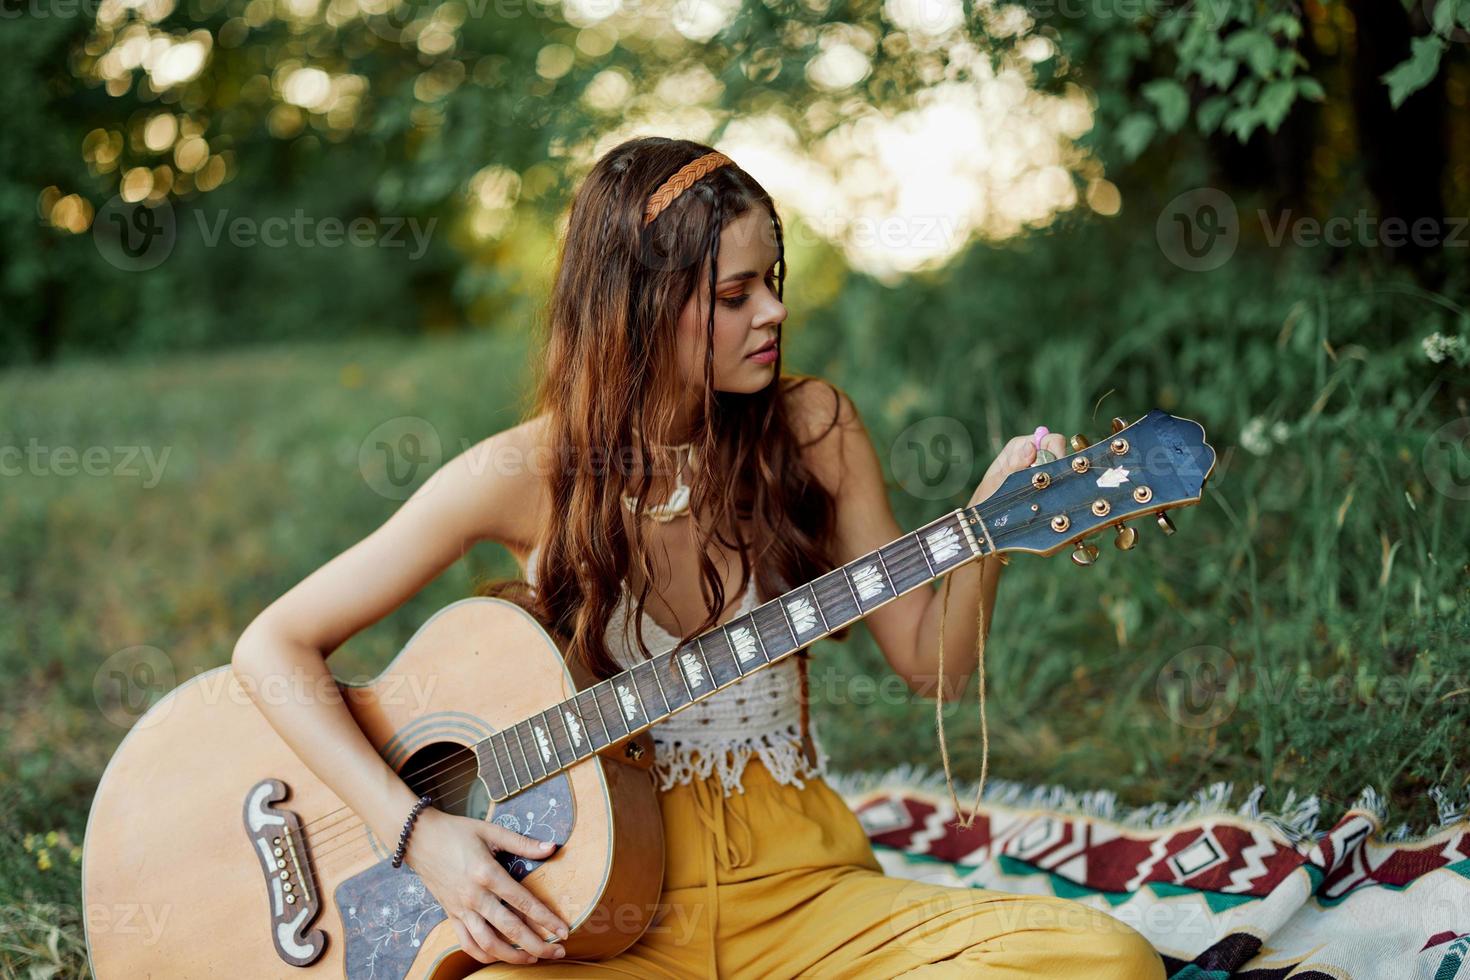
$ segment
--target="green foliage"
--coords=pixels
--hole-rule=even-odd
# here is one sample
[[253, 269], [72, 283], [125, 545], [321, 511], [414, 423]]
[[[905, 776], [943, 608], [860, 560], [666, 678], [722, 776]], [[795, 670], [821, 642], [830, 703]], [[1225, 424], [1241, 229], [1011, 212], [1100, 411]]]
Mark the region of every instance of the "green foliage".
[[1425, 86], [1439, 72], [1441, 57], [1448, 44], [1443, 38], [1435, 36], [1413, 38], [1411, 56], [1382, 77], [1383, 81], [1389, 86], [1391, 104], [1397, 108], [1407, 97]]

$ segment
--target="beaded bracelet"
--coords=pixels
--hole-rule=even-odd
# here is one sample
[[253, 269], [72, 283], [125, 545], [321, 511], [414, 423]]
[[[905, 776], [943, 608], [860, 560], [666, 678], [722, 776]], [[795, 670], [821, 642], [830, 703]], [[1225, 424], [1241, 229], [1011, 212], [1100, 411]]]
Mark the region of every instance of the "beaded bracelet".
[[429, 794], [425, 794], [418, 799], [411, 810], [406, 820], [399, 839], [396, 851], [392, 859], [392, 866], [395, 870], [401, 867], [406, 850], [408, 839], [412, 828], [421, 811], [433, 801]]

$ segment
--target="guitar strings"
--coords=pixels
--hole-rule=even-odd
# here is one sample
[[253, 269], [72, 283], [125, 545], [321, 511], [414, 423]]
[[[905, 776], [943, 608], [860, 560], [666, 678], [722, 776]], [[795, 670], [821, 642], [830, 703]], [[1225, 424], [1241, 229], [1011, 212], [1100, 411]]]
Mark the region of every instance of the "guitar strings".
[[[478, 777], [478, 767], [476, 763], [466, 759], [439, 773], [440, 778], [467, 778], [468, 790], [450, 801], [435, 804], [440, 809], [451, 809], [465, 803], [476, 791], [468, 777]], [[928, 564], [922, 553], [915, 552], [910, 555], [893, 560], [892, 567], [901, 573], [913, 572], [922, 569], [927, 573]], [[315, 850], [325, 844], [351, 834], [362, 822], [356, 821], [350, 826], [344, 821], [331, 826], [339, 832], [307, 841]], [[356, 842], [348, 841], [339, 846], [321, 850], [316, 856], [322, 858]], [[542, 781], [557, 773], [552, 773], [536, 781]], [[564, 771], [567, 767], [559, 766], [557, 772]]]
[[[321, 829], [339, 828], [337, 833], [307, 841], [314, 851], [313, 860], [318, 861], [353, 848], [371, 838], [371, 831], [359, 820], [337, 822]], [[453, 762], [442, 761], [406, 778], [423, 778], [424, 774], [436, 770], [439, 778], [455, 778], [474, 777], [467, 780], [467, 790], [460, 796], [448, 802], [438, 804], [438, 808], [445, 810], [456, 808], [467, 802], [476, 791], [473, 785], [478, 779], [478, 761], [473, 759]], [[991, 534], [991, 540], [997, 543], [1028, 530], [1042, 520], [1050, 520], [1055, 514], [1042, 515], [1038, 514], [1012, 526]], [[900, 571], [917, 571], [921, 566], [928, 570], [928, 563], [921, 552], [896, 559], [895, 564]], [[1062, 511], [1069, 516], [1091, 510], [1088, 504]], [[568, 766], [559, 766], [557, 771], [540, 778], [539, 782], [566, 770]], [[364, 831], [364, 835], [352, 837], [352, 831], [359, 828]], [[341, 841], [336, 847], [322, 847], [333, 841]], [[311, 822], [318, 825], [329, 813]], [[337, 812], [350, 809], [342, 806]], [[572, 765], [584, 760], [575, 760]]]
[[[322, 823], [329, 818], [340, 814], [344, 819], [350, 809], [344, 805], [317, 817], [302, 826], [303, 836], [308, 836], [308, 830], [314, 829], [317, 834], [341, 823], [341, 819], [326, 824]], [[433, 776], [442, 776], [447, 774], [438, 770], [448, 766], [460, 766], [460, 762], [453, 760], [440, 760], [410, 774], [401, 775], [404, 780], [415, 779], [423, 780]], [[1002, 504], [1033, 491], [1034, 487], [1024, 484], [1013, 490], [1002, 494], [994, 495], [974, 506]], [[946, 514], [909, 533], [916, 538], [925, 530], [950, 518], [953, 514]], [[1093, 460], [1088, 457], [1091, 462], [1100, 464], [1107, 455], [1107, 451], [1103, 451], [1101, 459]], [[577, 718], [585, 723], [587, 717], [578, 710]], [[1060, 475], [1064, 477], [1068, 475], [1065, 470]], [[490, 740], [486, 738], [476, 745]], [[1087, 450], [1078, 450], [1079, 454]], [[468, 749], [474, 751], [472, 746]]]

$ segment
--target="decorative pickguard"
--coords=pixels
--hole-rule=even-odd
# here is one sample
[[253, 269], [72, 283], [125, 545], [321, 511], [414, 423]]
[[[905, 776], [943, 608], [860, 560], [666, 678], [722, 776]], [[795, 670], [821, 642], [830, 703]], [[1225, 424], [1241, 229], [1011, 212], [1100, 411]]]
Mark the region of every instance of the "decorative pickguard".
[[[551, 840], [563, 845], [569, 838], [574, 815], [571, 803], [571, 791], [567, 775], [563, 773], [537, 784], [497, 805], [491, 821], [515, 832], [540, 840]], [[496, 853], [496, 860], [519, 882], [544, 862], [502, 850]]]
[[387, 859], [343, 882], [333, 894], [343, 921], [345, 947], [344, 976], [350, 980], [404, 980], [425, 938], [434, 927], [446, 919], [446, 914], [416, 873], [406, 865], [396, 869]]
[[[349, 980], [402, 980], [406, 977], [427, 934], [447, 916], [417, 874], [407, 864], [396, 870], [387, 859], [339, 884], [333, 896], [343, 921], [345, 948], [344, 976]], [[563, 844], [569, 837], [573, 815], [568, 777], [563, 773], [499, 804], [491, 822], [537, 839], [551, 839]], [[545, 862], [500, 850], [495, 859], [519, 882]]]

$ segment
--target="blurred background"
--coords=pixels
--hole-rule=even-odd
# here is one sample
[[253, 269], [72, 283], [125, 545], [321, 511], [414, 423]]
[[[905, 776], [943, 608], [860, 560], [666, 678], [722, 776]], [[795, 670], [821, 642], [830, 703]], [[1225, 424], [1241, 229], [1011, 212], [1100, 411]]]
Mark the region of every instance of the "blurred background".
[[[1368, 786], [1411, 828], [1464, 804], [1470, 767], [1470, 300], [1470, 0], [857, 0], [0, 0], [0, 669], [0, 976], [84, 976], [78, 857], [91, 793], [113, 749], [149, 703], [198, 672], [227, 662], [238, 633], [269, 601], [382, 522], [443, 460], [518, 419], [570, 192], [598, 155], [630, 135], [684, 136], [716, 145], [770, 189], [787, 225], [785, 369], [828, 377], [853, 395], [883, 460], [896, 513], [911, 528], [965, 501], [1003, 440], [1040, 424], [1095, 438], [1155, 406], [1202, 422], [1221, 457], [1201, 505], [1176, 513], [1177, 535], [1142, 526], [1139, 547], [1082, 570], [1065, 558], [1016, 557], [1006, 577], [987, 658], [992, 777], [1116, 791], [1124, 803], [1179, 802], [1213, 781], [1266, 786], [1265, 809], [1316, 793], [1329, 820]], [[812, 676], [818, 729], [839, 771], [939, 764], [932, 704], [902, 691], [863, 630], [848, 643], [818, 646]], [[332, 658], [342, 678], [371, 678], [435, 610], [515, 567], [506, 551], [483, 546]], [[945, 717], [958, 777], [980, 774], [974, 684]]]

